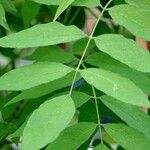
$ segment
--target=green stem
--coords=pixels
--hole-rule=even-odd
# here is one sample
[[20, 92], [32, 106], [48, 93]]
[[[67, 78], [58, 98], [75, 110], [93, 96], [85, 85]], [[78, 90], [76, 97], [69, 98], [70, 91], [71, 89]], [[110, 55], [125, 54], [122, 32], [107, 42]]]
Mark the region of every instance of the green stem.
[[[98, 125], [100, 138], [101, 142], [101, 144], [103, 144], [103, 140], [101, 126], [100, 117], [99, 113], [100, 115], [99, 111], [97, 99], [98, 99], [96, 95], [96, 93], [95, 89], [91, 84], [93, 95], [94, 96], [90, 98], [93, 98], [95, 101], [95, 106], [96, 110], [97, 118]], [[85, 70], [87, 68], [85, 64], [82, 62], [82, 65]]]
[[98, 123], [99, 131], [100, 136], [101, 144], [103, 144], [103, 141], [102, 132], [100, 118], [99, 111], [97, 99], [95, 88], [91, 85], [92, 89], [95, 102], [96, 111], [97, 115], [97, 119]]
[[103, 4], [99, 4], [100, 8], [102, 9], [105, 8], [101, 5]]
[[90, 35], [87, 43], [82, 55], [77, 67], [75, 71], [75, 72], [71, 86], [69, 93], [69, 95], [71, 95], [73, 90], [74, 84], [76, 80], [77, 75], [82, 62], [87, 51], [90, 43], [93, 37], [93, 35], [98, 24], [103, 15], [103, 14], [111, 2], [113, 0], [109, 0], [108, 2], [102, 10], [102, 11], [98, 17], [98, 18], [96, 22]]

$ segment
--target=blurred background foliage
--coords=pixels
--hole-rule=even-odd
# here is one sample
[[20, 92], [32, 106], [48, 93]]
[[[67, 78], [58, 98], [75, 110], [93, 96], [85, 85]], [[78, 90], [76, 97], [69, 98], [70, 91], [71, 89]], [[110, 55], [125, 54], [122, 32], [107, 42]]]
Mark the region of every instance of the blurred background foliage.
[[[52, 6], [42, 5], [34, 2], [30, 0], [1, 0], [0, 3], [1, 8], [0, 8], [3, 13], [3, 18], [0, 22], [0, 38], [5, 36], [28, 28], [38, 24], [51, 22], [52, 21], [58, 6]], [[3, 107], [7, 102], [19, 94], [21, 92], [5, 92], [7, 91], [0, 92], [0, 122], [5, 122], [0, 124], [0, 138], [0, 149], [3, 150], [16, 149], [14, 144], [19, 142], [19, 131], [11, 136], [7, 138], [6, 137], [12, 133], [21, 126], [32, 111], [40, 105], [43, 101], [43, 99], [46, 99], [60, 92], [63, 92], [64, 88], [62, 88], [57, 90], [43, 96], [36, 98], [31, 101], [22, 101], [14, 104], [7, 107]], [[58, 21], [66, 25], [74, 25], [83, 30], [88, 34], [89, 34], [92, 28], [94, 22], [98, 15], [101, 10], [100, 8], [94, 8], [76, 7], [70, 6], [58, 19]], [[24, 49], [18, 49], [4, 48], [0, 47], [0, 75], [2, 75], [8, 71], [19, 67], [24, 65], [33, 63], [34, 60], [27, 59], [35, 50], [34, 48]], [[100, 35], [104, 33], [119, 33], [129, 38], [136, 39], [128, 30], [121, 26], [120, 26], [113, 21], [107, 11], [98, 25], [96, 30], [95, 35]], [[65, 43], [58, 45], [61, 49], [61, 50], [69, 53], [75, 56], [77, 60], [80, 58], [84, 47], [86, 46], [87, 38], [67, 44]], [[79, 108], [79, 111], [82, 112], [78, 119], [81, 121], [88, 121], [96, 122], [96, 113], [91, 100], [85, 104]], [[110, 122], [108, 121], [116, 122], [120, 122], [120, 119], [110, 110], [104, 105], [100, 102], [99, 106], [101, 111], [102, 122]], [[89, 89], [87, 84], [81, 87], [77, 87], [77, 90], [83, 91], [88, 94], [92, 95], [90, 86]], [[88, 50], [87, 56], [98, 50], [92, 41]], [[118, 4], [125, 4], [124, 0], [114, 0], [111, 6]], [[70, 63], [70, 65], [74, 66], [78, 63], [76, 61]], [[102, 3], [103, 6], [109, 1], [103, 0]], [[98, 96], [104, 94], [98, 91], [97, 90]], [[89, 113], [85, 110], [91, 110], [91, 113]], [[123, 149], [120, 146], [119, 149]], [[2, 14], [1, 12], [0, 18]]]

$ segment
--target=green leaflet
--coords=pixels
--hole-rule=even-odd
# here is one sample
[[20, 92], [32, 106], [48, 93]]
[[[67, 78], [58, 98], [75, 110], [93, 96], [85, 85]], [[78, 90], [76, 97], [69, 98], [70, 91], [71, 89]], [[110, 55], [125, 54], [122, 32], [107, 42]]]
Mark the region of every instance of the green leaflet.
[[40, 9], [40, 5], [36, 3], [31, 0], [25, 0], [23, 5], [22, 12], [22, 16], [25, 29], [26, 28], [28, 28], [29, 27], [31, 22], [33, 19], [34, 18], [35, 18], [38, 13]]
[[84, 123], [79, 123], [69, 127], [65, 129], [53, 143], [50, 143], [46, 150], [60, 150], [58, 149], [65, 150], [75, 150], [82, 144], [92, 135], [95, 130], [97, 125], [94, 123], [86, 123], [82, 122]]
[[9, 30], [9, 29], [5, 16], [5, 12], [3, 7], [0, 2], [0, 25], [6, 29]]
[[97, 146], [93, 149], [96, 150], [109, 150], [105, 145], [101, 144]]
[[[69, 87], [71, 80], [72, 82], [72, 80], [74, 73], [69, 74], [71, 75], [67, 75], [67, 78], [64, 77], [61, 79], [51, 82], [52, 83], [47, 85], [49, 85], [49, 87], [45, 84], [41, 86], [41, 90], [40, 88], [36, 88], [36, 87], [32, 89], [27, 90], [23, 92], [19, 95], [13, 99], [8, 103], [7, 102], [6, 106], [10, 104], [15, 103], [15, 100], [18, 100], [19, 101], [23, 99], [27, 99], [27, 97], [29, 98], [33, 97], [31, 98], [36, 98], [38, 95], [38, 97], [43, 94], [47, 90], [47, 93], [50, 93], [59, 88], [60, 90], [60, 88], [68, 85]], [[90, 98], [90, 96], [85, 93], [74, 91], [73, 90], [71, 97], [74, 102], [75, 106], [75, 108], [78, 108], [88, 101]], [[17, 137], [21, 136], [23, 130], [26, 124], [26, 120], [14, 133], [9, 136], [9, 137], [13, 138], [11, 137]], [[68, 91], [64, 93], [59, 93], [61, 94], [68, 94]], [[33, 104], [34, 103], [30, 103], [29, 105]], [[57, 97], [58, 95], [60, 96], [58, 93]], [[34, 89], [36, 90], [33, 90]], [[37, 90], [38, 89], [40, 90]], [[37, 102], [37, 99], [36, 100]], [[90, 128], [90, 125], [89, 126]]]
[[82, 77], [90, 84], [94, 86], [98, 89], [111, 96], [119, 100], [130, 104], [142, 106], [150, 107], [150, 103], [146, 97], [146, 95], [132, 82], [128, 79], [123, 77], [118, 74], [105, 70], [101, 69], [91, 68], [89, 69], [87, 69], [80, 71]]
[[116, 22], [125, 27], [132, 33], [136, 36], [139, 37], [140, 37], [148, 41], [150, 40], [150, 11], [147, 11], [142, 9], [138, 9], [137, 7], [130, 5], [119, 5], [112, 7], [109, 11], [109, 12], [111, 16]]
[[[74, 102], [75, 106], [75, 108], [78, 108], [79, 107], [85, 103], [89, 100], [90, 96], [84, 93], [80, 92], [73, 91], [71, 97]], [[27, 118], [26, 120], [15, 132], [8, 136], [11, 138], [13, 138], [21, 136], [25, 126], [26, 126]], [[43, 101], [44, 101], [43, 99], [39, 101], [38, 99], [33, 99], [33, 100], [29, 102], [29, 103], [26, 107], [27, 109], [30, 109], [29, 106], [34, 105], [34, 106], [37, 105]], [[39, 94], [40, 92], [41, 91], [37, 91], [35, 92], [32, 89], [31, 89], [32, 97], [36, 97], [38, 92]], [[51, 91], [52, 89], [52, 87], [47, 87], [47, 92], [49, 88], [49, 91], [50, 89], [49, 93], [53, 91]], [[26, 97], [29, 96], [28, 93], [24, 93], [26, 92], [23, 93], [25, 98], [25, 95]], [[29, 110], [30, 112], [34, 109], [36, 109], [32, 107], [32, 110], [31, 111]], [[10, 104], [14, 102], [10, 101], [10, 103]], [[65, 81], [65, 79], [63, 78], [61, 79], [64, 79], [64, 83]], [[65, 94], [68, 94], [68, 92], [66, 92]], [[61, 86], [60, 84], [57, 88], [60, 86]], [[63, 94], [65, 93], [60, 93], [62, 94], [65, 95]], [[34, 92], [34, 93], [32, 93], [32, 91]], [[57, 96], [59, 95], [60, 97], [59, 93]], [[9, 104], [9, 103], [7, 104], [8, 106]], [[72, 80], [72, 75], [71, 78]], [[53, 83], [52, 86], [54, 85]], [[29, 112], [28, 114], [30, 115]], [[63, 82], [62, 84], [64, 84]], [[26, 95], [24, 94], [28, 94]], [[78, 97], [77, 95], [78, 93]], [[35, 103], [36, 101], [36, 105]], [[44, 85], [43, 86], [44, 88]]]
[[[43, 103], [39, 108], [34, 111], [27, 122], [27, 124], [23, 132], [23, 141], [22, 150], [36, 150], [41, 148], [45, 146], [49, 143], [53, 142], [67, 125], [68, 125], [72, 118], [75, 112], [75, 109], [74, 104], [71, 98], [67, 95], [63, 96], [57, 97], [56, 98], [49, 100]], [[34, 138], [34, 142], [32, 141]]]
[[148, 0], [124, 0], [131, 5], [133, 5], [140, 8], [141, 9], [142, 7], [145, 11], [145, 9], [149, 11], [150, 9], [150, 1]]
[[2, 47], [17, 48], [21, 48], [34, 47], [52, 45], [67, 42], [73, 41], [79, 39], [80, 39], [86, 36], [81, 30], [74, 26], [65, 26], [60, 23], [56, 22], [51, 22], [51, 23], [36, 25], [28, 29], [20, 31], [20, 32], [9, 35], [0, 39], [0, 46]]
[[94, 66], [100, 67], [102, 69], [109, 70], [115, 73], [117, 73], [131, 80], [132, 81], [146, 93], [150, 93], [150, 79], [146, 74], [135, 70], [130, 68], [124, 64], [123, 64], [115, 59], [112, 58], [112, 57], [105, 53], [99, 52], [97, 52], [93, 54], [88, 57], [85, 62]]
[[82, 92], [77, 91], [73, 91], [71, 96], [74, 101], [76, 108], [78, 108], [88, 101], [90, 98], [91, 97], [87, 94]]
[[57, 62], [64, 63], [69, 63], [75, 60], [76, 58], [72, 55], [69, 53], [63, 51], [65, 50], [57, 46], [48, 46], [46, 47], [41, 47], [36, 49], [30, 56], [26, 57], [26, 58], [30, 60], [43, 61]]
[[105, 105], [110, 109], [124, 121], [130, 126], [137, 129], [138, 130], [142, 132], [146, 135], [150, 137], [150, 118], [145, 112], [141, 111], [138, 107], [121, 102], [109, 96], [105, 95], [100, 98]]
[[99, 36], [95, 38], [95, 41], [98, 48], [102, 51], [108, 54], [114, 58], [127, 65], [130, 66], [130, 67], [143, 72], [150, 72], [150, 54], [147, 50], [136, 44], [133, 40], [124, 38], [123, 36], [115, 34], [106, 34]]
[[76, 0], [61, 0], [59, 4], [58, 8], [55, 15], [54, 20], [55, 21], [61, 14], [70, 4], [71, 6], [71, 3], [74, 3], [72, 2]]
[[[74, 75], [74, 71], [61, 78], [48, 83], [43, 84], [29, 89], [22, 91], [22, 93], [18, 95], [8, 102], [5, 106], [18, 102], [25, 99], [26, 100], [38, 98], [53, 92], [57, 90], [65, 87], [70, 86], [70, 84], [72, 81]], [[77, 80], [81, 78], [78, 75]], [[79, 105], [80, 103], [78, 102], [74, 102], [77, 103]]]
[[59, 63], [44, 62], [40, 62], [34, 64], [25, 66], [17, 69], [15, 69], [5, 74], [1, 77], [0, 78], [0, 90], [12, 90], [16, 91], [19, 90], [23, 90], [31, 88], [42, 84], [47, 83], [60, 78], [66, 75], [72, 71], [74, 70], [64, 65]]
[[148, 138], [142, 133], [135, 129], [127, 126], [123, 124], [107, 124], [109, 125], [105, 125], [104, 127], [106, 131], [118, 144], [122, 146], [126, 149], [131, 150], [143, 150], [150, 149], [150, 139]]
[[[99, 0], [91, 0], [93, 1], [89, 0], [75, 0], [75, 2], [71, 5], [76, 6], [81, 6], [92, 7], [96, 7], [100, 5], [100, 4]], [[32, 0], [38, 3], [49, 5], [59, 5], [60, 1], [61, 0]]]

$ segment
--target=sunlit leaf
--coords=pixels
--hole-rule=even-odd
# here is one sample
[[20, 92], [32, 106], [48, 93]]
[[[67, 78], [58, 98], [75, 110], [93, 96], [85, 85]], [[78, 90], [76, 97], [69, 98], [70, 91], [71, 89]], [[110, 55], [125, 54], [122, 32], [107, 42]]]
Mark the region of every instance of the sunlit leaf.
[[86, 36], [81, 30], [74, 26], [65, 26], [57, 22], [51, 22], [53, 23], [41, 24], [37, 25], [25, 30], [20, 31], [20, 32], [9, 35], [0, 39], [0, 46], [2, 47], [21, 48], [34, 47], [52, 45], [67, 42], [73, 41], [79, 39], [80, 39]]
[[66, 75], [72, 71], [72, 69], [62, 64], [58, 63], [43, 62], [39, 62], [34, 64], [25, 66], [17, 69], [15, 69], [5, 74], [1, 77], [0, 78], [0, 90], [23, 90], [31, 88], [42, 84], [47, 83], [54, 80], [58, 79]]
[[[62, 131], [68, 124], [71, 120], [75, 112], [75, 109], [74, 104], [71, 98], [67, 95], [63, 96], [57, 97], [56, 98], [49, 100], [43, 103], [39, 108], [34, 111], [27, 122], [27, 124], [23, 132], [23, 142], [22, 149], [25, 150], [34, 150], [39, 149], [54, 141]], [[34, 143], [33, 141], [34, 138]]]
[[95, 38], [95, 41], [98, 48], [102, 51], [108, 54], [114, 58], [127, 65], [130, 66], [130, 67], [143, 72], [150, 72], [150, 54], [147, 50], [136, 44], [133, 40], [129, 39], [127, 39], [124, 37], [120, 35], [114, 34], [106, 34]]
[[110, 14], [115, 21], [121, 25], [125, 27], [136, 36], [144, 39], [149, 41], [150, 39], [150, 19], [149, 14], [150, 16], [150, 11], [147, 11], [143, 9], [140, 9], [134, 6], [130, 5], [119, 5], [112, 7], [109, 11]]
[[132, 104], [137, 105], [143, 106], [150, 107], [150, 103], [146, 97], [146, 95], [142, 92], [143, 91], [139, 88], [132, 82], [130, 80], [110, 71], [104, 70], [103, 69], [89, 68], [91, 69], [87, 69], [80, 71], [81, 75], [88, 83], [93, 85], [94, 86], [98, 89], [111, 96], [121, 101]]

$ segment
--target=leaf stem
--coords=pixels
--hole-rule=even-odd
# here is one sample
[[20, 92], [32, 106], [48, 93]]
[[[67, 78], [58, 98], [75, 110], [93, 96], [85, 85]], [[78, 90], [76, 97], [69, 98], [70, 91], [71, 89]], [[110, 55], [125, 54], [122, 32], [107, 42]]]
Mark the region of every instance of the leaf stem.
[[[102, 131], [101, 126], [100, 117], [99, 113], [100, 115], [99, 111], [97, 99], [98, 99], [96, 95], [96, 92], [94, 86], [91, 85], [93, 94], [93, 97], [90, 98], [93, 98], [95, 101], [95, 106], [96, 110], [97, 118], [98, 125], [100, 138], [101, 142], [102, 145], [103, 143]], [[85, 70], [87, 68], [85, 64], [82, 62], [82, 65]]]
[[109, 5], [112, 1], [113, 0], [109, 0], [108, 2], [102, 10], [102, 11], [98, 17], [97, 21], [96, 22], [90, 35], [87, 43], [82, 55], [77, 67], [75, 71], [75, 72], [71, 86], [69, 93], [70, 97], [71, 95], [73, 90], [74, 84], [75, 83], [78, 72], [83, 60], [86, 53], [88, 49], [90, 43], [93, 37], [93, 35], [97, 26], [105, 11]]
[[99, 111], [97, 99], [95, 88], [91, 85], [92, 89], [95, 102], [96, 111], [97, 115], [98, 126], [99, 128], [99, 132], [101, 143], [102, 145], [103, 143], [103, 141], [102, 132], [100, 118]]

